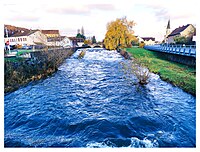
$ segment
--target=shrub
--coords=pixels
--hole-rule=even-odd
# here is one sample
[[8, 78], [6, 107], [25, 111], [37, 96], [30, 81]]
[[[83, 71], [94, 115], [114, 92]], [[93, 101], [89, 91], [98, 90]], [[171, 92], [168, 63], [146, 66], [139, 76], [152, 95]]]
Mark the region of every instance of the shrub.
[[137, 79], [139, 84], [144, 85], [148, 83], [149, 81], [148, 82], [150, 75], [150, 73], [148, 69], [141, 65], [138, 61], [134, 60], [131, 60], [129, 63], [129, 64], [122, 63], [122, 64], [124, 68], [125, 74], [127, 74], [130, 78], [132, 75], [132, 74], [136, 76]]
[[86, 50], [82, 50], [78, 56], [79, 59], [83, 58], [85, 56], [86, 52]]
[[4, 86], [4, 91], [6, 92], [10, 92], [15, 90], [31, 81], [36, 80], [47, 77], [49, 75], [56, 71], [59, 66], [64, 60], [66, 58], [72, 55], [74, 51], [70, 50], [50, 50], [48, 51], [43, 51], [31, 52], [32, 56], [32, 58], [28, 59], [12, 60], [5, 60], [4, 65], [5, 72], [4, 73], [4, 79], [5, 77]]
[[139, 47], [142, 48], [146, 45], [144, 44], [146, 43], [142, 42], [140, 44], [139, 42]]

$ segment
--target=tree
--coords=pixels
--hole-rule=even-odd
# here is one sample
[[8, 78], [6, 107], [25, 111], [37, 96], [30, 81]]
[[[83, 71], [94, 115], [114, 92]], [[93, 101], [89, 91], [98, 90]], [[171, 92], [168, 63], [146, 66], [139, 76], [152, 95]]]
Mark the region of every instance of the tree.
[[131, 42], [132, 46], [139, 46], [139, 39], [137, 38]]
[[191, 38], [190, 37], [180, 36], [176, 36], [174, 39], [175, 43], [178, 44], [190, 44]]
[[85, 45], [89, 45], [92, 44], [91, 40], [85, 39], [84, 42]]
[[96, 39], [94, 35], [92, 38], [92, 44], [96, 43]]
[[131, 42], [135, 40], [137, 38], [132, 34], [134, 34], [134, 30], [133, 32], [132, 27], [136, 24], [132, 21], [127, 21], [126, 17], [120, 19], [116, 19], [116, 21], [111, 21], [113, 22], [108, 23], [107, 28], [107, 32], [105, 36], [104, 43], [106, 49], [113, 50], [120, 48], [130, 47], [132, 46]]
[[79, 33], [76, 35], [76, 38], [83, 38], [85, 41], [86, 37], [85, 36]]

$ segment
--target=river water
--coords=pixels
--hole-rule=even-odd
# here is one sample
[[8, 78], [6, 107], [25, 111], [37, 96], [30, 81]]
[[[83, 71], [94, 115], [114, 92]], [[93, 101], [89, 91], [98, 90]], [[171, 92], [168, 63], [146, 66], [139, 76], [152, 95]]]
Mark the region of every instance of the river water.
[[100, 49], [88, 49], [83, 59], [76, 59], [81, 50], [79, 50], [69, 59], [68, 59], [60, 66], [58, 71], [47, 79], [36, 82], [4, 96], [4, 146], [7, 147], [99, 147], [196, 147], [196, 98], [191, 95], [172, 85], [161, 80], [158, 75], [151, 74], [148, 84], [143, 86], [136, 84], [137, 79], [132, 74], [132, 79], [124, 72], [122, 64], [128, 63], [129, 61], [120, 56], [117, 52]]

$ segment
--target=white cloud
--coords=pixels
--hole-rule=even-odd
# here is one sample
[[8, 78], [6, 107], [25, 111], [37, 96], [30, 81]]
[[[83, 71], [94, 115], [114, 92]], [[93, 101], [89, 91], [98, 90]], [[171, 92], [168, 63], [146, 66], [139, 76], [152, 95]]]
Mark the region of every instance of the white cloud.
[[197, 9], [195, 2], [195, 0], [175, 0], [177, 1], [171, 0], [125, 0], [121, 1], [111, 0], [71, 0], [73, 1], [59, 0], [53, 1], [45, 0], [41, 1], [41, 0], [28, 1], [22, 0], [10, 0], [8, 1], [4, 1], [4, 13], [5, 11], [4, 22], [6, 24], [10, 24], [18, 26], [22, 26], [34, 28], [53, 29], [58, 29], [62, 31], [62, 33], [70, 34], [74, 32], [74, 36], [78, 28], [84, 27], [86, 34], [92, 34], [87, 36], [97, 35], [96, 36], [97, 39], [102, 40], [105, 34], [106, 30], [106, 24], [109, 22], [121, 17], [126, 16], [130, 20], [134, 20], [138, 25], [134, 28], [135, 32], [139, 35], [148, 36], [154, 36], [160, 40], [165, 31], [165, 27], [169, 18], [171, 19], [171, 25], [172, 29], [178, 26], [184, 25], [190, 23], [195, 24], [196, 20], [196, 14], [195, 9]]

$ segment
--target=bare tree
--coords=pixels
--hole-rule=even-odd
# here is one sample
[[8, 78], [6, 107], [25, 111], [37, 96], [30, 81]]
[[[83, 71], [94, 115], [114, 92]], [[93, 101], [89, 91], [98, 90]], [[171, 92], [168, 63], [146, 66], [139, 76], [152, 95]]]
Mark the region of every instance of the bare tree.
[[126, 63], [123, 62], [121, 63], [123, 67], [124, 71], [129, 78], [130, 80], [130, 76], [131, 78], [134, 74], [135, 75], [137, 79], [139, 84], [144, 85], [148, 83], [149, 82], [148, 80], [150, 76], [150, 72], [149, 72], [148, 68], [144, 67], [142, 64], [135, 60], [130, 60], [130, 62]]

